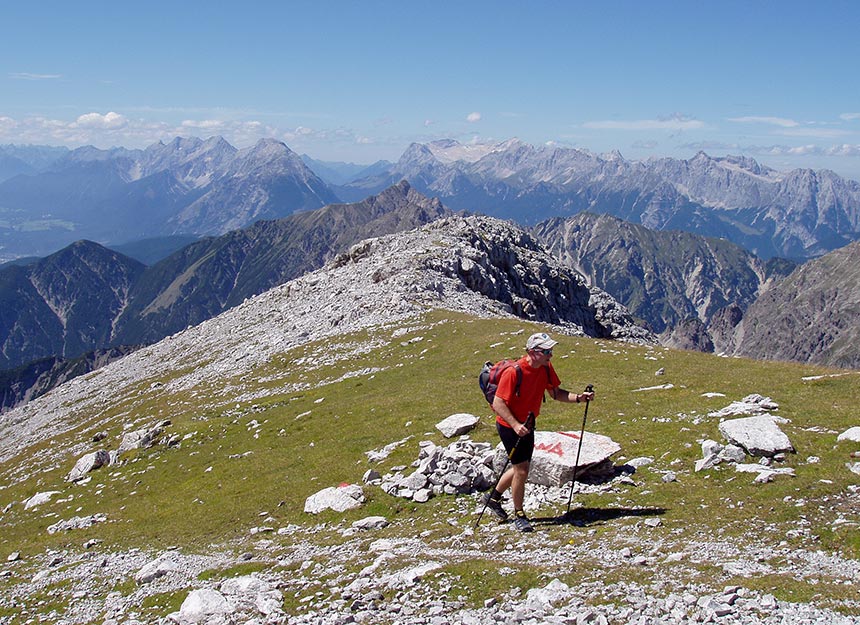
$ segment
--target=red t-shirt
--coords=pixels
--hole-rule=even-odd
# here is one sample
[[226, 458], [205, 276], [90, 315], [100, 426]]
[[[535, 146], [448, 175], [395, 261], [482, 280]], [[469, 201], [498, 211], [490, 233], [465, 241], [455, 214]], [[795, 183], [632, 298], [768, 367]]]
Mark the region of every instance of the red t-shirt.
[[[518, 395], [515, 394], [517, 375], [515, 367], [511, 367], [504, 371], [499, 380], [496, 396], [504, 400], [517, 420], [521, 423], [525, 423], [529, 413], [539, 414], [545, 391], [551, 390], [560, 386], [560, 380], [551, 364], [535, 368], [530, 365], [528, 356], [524, 356], [517, 361], [522, 373], [522, 379]], [[506, 427], [510, 427], [506, 421], [497, 415], [496, 422]]]

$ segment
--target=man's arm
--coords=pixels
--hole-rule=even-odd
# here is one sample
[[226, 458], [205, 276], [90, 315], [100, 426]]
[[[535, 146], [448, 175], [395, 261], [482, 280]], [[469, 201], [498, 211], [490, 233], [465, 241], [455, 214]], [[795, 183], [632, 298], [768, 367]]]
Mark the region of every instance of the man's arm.
[[579, 403], [583, 401], [592, 401], [594, 398], [594, 392], [572, 393], [559, 387], [555, 387], [549, 391], [554, 400], [569, 403]]

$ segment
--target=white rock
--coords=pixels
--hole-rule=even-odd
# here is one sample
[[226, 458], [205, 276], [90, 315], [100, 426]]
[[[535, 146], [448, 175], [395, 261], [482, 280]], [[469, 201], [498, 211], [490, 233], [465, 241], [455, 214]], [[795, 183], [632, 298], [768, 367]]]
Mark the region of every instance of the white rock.
[[718, 454], [724, 449], [723, 445], [716, 441], [708, 439], [708, 440], [703, 441], [701, 445], [703, 458], [708, 458], [709, 456]]
[[743, 463], [746, 459], [746, 453], [742, 447], [732, 444], [728, 444], [720, 451], [718, 455], [721, 460], [734, 463]]
[[712, 454], [695, 462], [695, 472], [699, 472], [703, 470], [711, 469], [720, 464], [722, 460], [717, 454]]
[[625, 464], [633, 467], [638, 469], [639, 468], [650, 465], [654, 462], [654, 459], [650, 457], [639, 457], [628, 461]]
[[526, 598], [527, 603], [533, 609], [549, 608], [556, 602], [566, 599], [570, 594], [570, 587], [556, 578], [551, 581], [543, 588], [533, 588], [528, 590]]
[[352, 527], [355, 528], [364, 530], [379, 529], [383, 528], [389, 525], [389, 522], [383, 516], [370, 516], [352, 523]]
[[[621, 446], [607, 436], [588, 432], [583, 433], [581, 450], [579, 450], [580, 432], [548, 432], [538, 430], [535, 434], [535, 447], [528, 478], [529, 483], [551, 486], [563, 486], [569, 484], [573, 478], [574, 467], [579, 453], [579, 462], [576, 472], [577, 478], [586, 475], [589, 470], [599, 465], [621, 450]], [[501, 443], [497, 447], [494, 462], [497, 472], [507, 458]]]
[[860, 427], [855, 426], [838, 435], [837, 441], [847, 441], [860, 442]]
[[178, 615], [178, 621], [181, 625], [204, 624], [218, 624], [227, 622], [227, 617], [234, 612], [234, 608], [220, 592], [210, 589], [198, 589], [191, 592], [183, 602]]
[[442, 421], [436, 424], [436, 428], [447, 438], [451, 438], [465, 434], [474, 429], [481, 419], [473, 414], [465, 413], [457, 413], [451, 415]]
[[89, 472], [110, 464], [110, 454], [105, 450], [98, 451], [89, 453], [83, 456], [76, 462], [75, 466], [65, 479], [70, 482], [76, 482], [84, 479]]
[[135, 575], [135, 581], [139, 584], [147, 584], [173, 571], [177, 570], [178, 566], [169, 556], [162, 556], [143, 566]]
[[252, 575], [247, 575], [228, 579], [221, 583], [219, 590], [234, 607], [238, 611], [246, 613], [258, 613], [266, 616], [282, 614], [283, 611], [281, 607], [283, 599], [282, 593], [270, 582]]
[[141, 448], [141, 449], [153, 446], [163, 431], [163, 424], [159, 424], [149, 427], [126, 433], [123, 438], [117, 451], [119, 456], [131, 450]]
[[771, 457], [779, 453], [794, 451], [792, 444], [771, 416], [763, 415], [723, 421], [719, 425], [719, 430], [730, 442], [743, 448], [749, 455]]
[[47, 491], [38, 493], [24, 502], [24, 509], [30, 509], [50, 501], [53, 496], [62, 492], [60, 491]]
[[364, 494], [360, 486], [356, 485], [345, 485], [337, 487], [330, 487], [322, 490], [307, 498], [304, 509], [305, 513], [317, 514], [327, 509], [331, 509], [337, 512], [341, 512], [359, 507], [365, 500]]

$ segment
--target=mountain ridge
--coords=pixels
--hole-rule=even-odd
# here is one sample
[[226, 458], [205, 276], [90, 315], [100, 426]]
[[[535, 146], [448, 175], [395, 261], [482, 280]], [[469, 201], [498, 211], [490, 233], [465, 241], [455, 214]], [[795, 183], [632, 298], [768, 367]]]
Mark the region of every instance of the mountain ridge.
[[[415, 227], [450, 213], [436, 200], [427, 199], [403, 182], [375, 196], [355, 204], [334, 204], [315, 211], [300, 212], [280, 220], [260, 221], [248, 228], [193, 243], [148, 267], [92, 242], [79, 242], [27, 267], [5, 267], [0, 272], [6, 322], [0, 326], [2, 368], [15, 367], [46, 356], [75, 357], [84, 352], [119, 345], [147, 344], [218, 314], [249, 297], [320, 266], [361, 238]], [[91, 286], [91, 292], [83, 292], [84, 282], [69, 284], [69, 271], [92, 276], [94, 263], [101, 263], [102, 282]], [[68, 318], [65, 310], [82, 308], [88, 311], [83, 317]], [[72, 342], [69, 336], [82, 337]]]

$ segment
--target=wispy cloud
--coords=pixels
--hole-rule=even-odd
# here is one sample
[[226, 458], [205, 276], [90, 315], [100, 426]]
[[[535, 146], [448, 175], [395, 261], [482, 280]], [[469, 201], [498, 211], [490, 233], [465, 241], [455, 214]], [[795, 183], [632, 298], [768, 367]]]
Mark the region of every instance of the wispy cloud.
[[198, 120], [187, 119], [177, 124], [128, 117], [112, 111], [107, 113], [93, 112], [85, 113], [72, 120], [55, 119], [39, 116], [16, 119], [8, 116], [0, 117], [0, 142], [7, 141], [19, 143], [62, 145], [73, 147], [88, 145], [107, 147], [118, 145], [129, 147], [145, 147], [161, 140], [169, 140], [176, 136], [201, 135], [207, 136], [221, 135], [236, 146], [249, 145], [262, 138], [278, 136], [282, 131], [257, 121], [228, 121], [210, 118]]
[[729, 143], [717, 141], [701, 141], [699, 142], [685, 143], [678, 146], [683, 149], [708, 152], [709, 151], [736, 151], [741, 149], [739, 145], [735, 143]]
[[776, 145], [764, 146], [752, 145], [741, 148], [744, 153], [751, 154], [773, 156], [842, 156], [855, 157], [860, 156], [860, 144], [836, 144], [829, 146], [823, 146], [812, 144], [797, 146]]
[[638, 141], [634, 141], [630, 146], [635, 149], [639, 149], [652, 150], [658, 146], [658, 142], [653, 140], [642, 140]]
[[839, 116], [841, 120], [850, 121], [860, 119], [860, 112], [856, 112], [854, 113], [844, 113]]
[[584, 122], [583, 127], [591, 129], [610, 130], [692, 130], [704, 128], [705, 124], [701, 121], [682, 114], [677, 113], [667, 117], [662, 117], [655, 119], [633, 120], [605, 120]]
[[801, 127], [797, 128], [790, 128], [773, 133], [778, 135], [800, 137], [836, 138], [854, 134], [849, 131], [831, 128], [811, 127]]
[[58, 74], [40, 74], [25, 72], [15, 72], [8, 75], [14, 79], [35, 81], [48, 80], [53, 80], [62, 78], [62, 75]]
[[472, 112], [467, 115], [466, 120], [467, 122], [471, 123], [475, 123], [481, 120], [482, 116], [480, 112]]
[[743, 116], [745, 117], [729, 118], [729, 121], [739, 123], [755, 123], [779, 126], [785, 128], [791, 128], [799, 126], [800, 123], [791, 119], [769, 116]]

